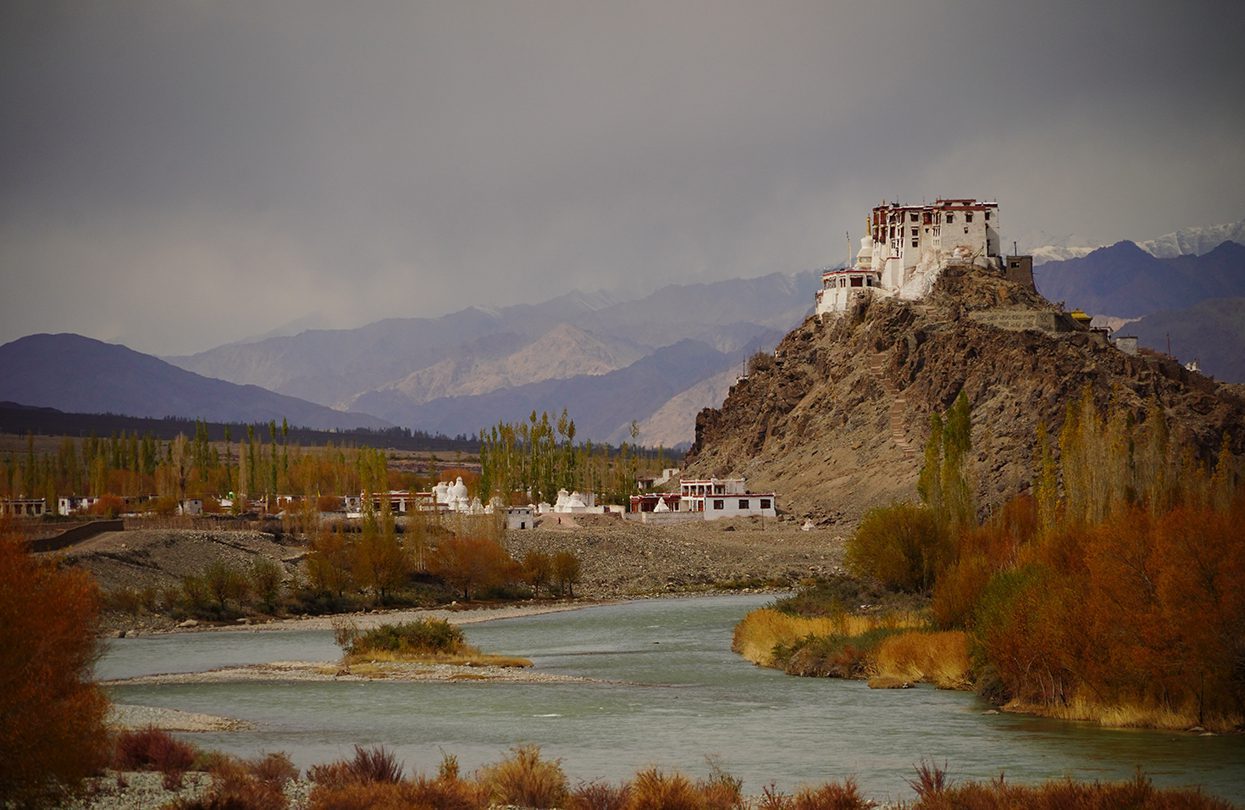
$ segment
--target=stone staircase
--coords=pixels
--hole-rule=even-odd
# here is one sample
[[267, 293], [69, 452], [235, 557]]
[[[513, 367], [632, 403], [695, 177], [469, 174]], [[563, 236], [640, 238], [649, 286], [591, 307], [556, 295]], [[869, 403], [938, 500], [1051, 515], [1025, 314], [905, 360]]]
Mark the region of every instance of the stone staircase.
[[888, 422], [892, 442], [898, 447], [905, 457], [914, 457], [919, 453], [907, 438], [904, 422], [904, 413], [906, 409], [906, 398], [889, 378], [883, 372], [885, 361], [884, 353], [877, 353], [869, 359], [869, 368], [881, 384], [889, 399]]

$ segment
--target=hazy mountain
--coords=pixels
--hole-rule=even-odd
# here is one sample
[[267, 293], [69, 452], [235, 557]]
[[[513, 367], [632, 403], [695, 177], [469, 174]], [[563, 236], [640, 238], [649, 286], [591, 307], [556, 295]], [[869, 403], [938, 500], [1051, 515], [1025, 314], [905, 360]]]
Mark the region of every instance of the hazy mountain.
[[[192, 356], [167, 358], [185, 369], [235, 382], [254, 384], [330, 406], [365, 411], [422, 430], [439, 430], [416, 420], [416, 415], [440, 416], [416, 407], [442, 400], [462, 403], [465, 398], [520, 388], [536, 383], [609, 374], [680, 341], [693, 340], [740, 360], [760, 347], [770, 347], [810, 311], [820, 276], [814, 271], [708, 283], [670, 285], [635, 301], [604, 293], [569, 293], [539, 304], [513, 306], [492, 310], [474, 307], [437, 318], [388, 319], [353, 330], [316, 330], [249, 343], [234, 343]], [[586, 405], [569, 399], [559, 404], [579, 419]], [[671, 380], [675, 394], [699, 380]], [[626, 420], [646, 418], [651, 411], [630, 413]], [[471, 420], [465, 430], [472, 432], [481, 425]]]
[[[495, 310], [472, 307], [437, 318], [392, 318], [355, 329], [317, 330], [250, 343], [234, 343], [189, 356], [165, 358], [170, 362], [196, 373], [240, 383], [248, 383], [327, 405], [340, 406], [356, 401], [363, 393], [394, 388], [416, 372], [450, 360], [457, 368], [497, 354], [481, 354], [478, 341], [500, 335], [513, 353], [559, 324], [570, 324], [612, 344], [616, 340], [651, 351], [688, 338], [705, 342], [723, 351], [733, 351], [759, 339], [776, 340], [809, 312], [818, 280], [814, 272], [688, 285], [671, 285], [637, 301], [624, 301], [608, 294], [572, 292], [539, 304], [520, 304]], [[452, 385], [489, 389], [489, 383], [469, 383], [461, 372], [444, 365], [426, 379], [448, 380]], [[485, 376], [495, 376], [496, 368], [485, 365], [481, 370]], [[418, 376], [410, 385], [423, 384]]]
[[696, 417], [703, 409], [720, 407], [740, 373], [740, 368], [733, 367], [702, 381], [669, 399], [663, 406], [639, 423], [640, 430], [639, 441], [644, 445], [653, 447], [682, 448], [690, 445], [694, 434]]
[[398, 382], [382, 387], [378, 391], [397, 391], [414, 404], [451, 396], [471, 396], [549, 379], [562, 379], [582, 375], [601, 375], [629, 365], [648, 352], [634, 344], [616, 339], [603, 339], [571, 324], [561, 323], [530, 343], [513, 340], [506, 341], [504, 348], [509, 349], [519, 342], [522, 348], [499, 356], [497, 351], [464, 352], [412, 373]]
[[1197, 360], [1202, 371], [1226, 382], [1245, 383], [1245, 297], [1206, 299], [1187, 308], [1153, 313], [1125, 326], [1122, 333], [1136, 335], [1141, 345], [1159, 351], [1166, 351], [1169, 337], [1172, 354], [1183, 362]]
[[625, 368], [602, 375], [583, 375], [565, 379], [552, 379], [474, 396], [456, 396], [415, 404], [394, 390], [372, 392], [357, 398], [356, 407], [403, 425], [421, 425], [423, 430], [451, 435], [470, 434], [501, 421], [525, 419], [531, 411], [557, 413], [566, 407], [577, 424], [578, 437], [600, 441], [619, 435], [634, 420], [644, 420], [678, 393], [734, 365], [735, 359], [699, 341], [684, 340], [648, 355]]
[[1035, 282], [1039, 291], [1051, 301], [1063, 301], [1068, 308], [1080, 308], [1092, 314], [1133, 317], [1171, 309], [1180, 309], [1209, 298], [1245, 295], [1245, 246], [1234, 242], [1225, 242], [1204, 255], [1157, 258], [1130, 242], [1121, 242], [1107, 248], [1102, 248], [1082, 258], [1044, 264], [1034, 270]]
[[[1237, 222], [1208, 226], [1196, 226], [1175, 231], [1153, 239], [1135, 242], [1138, 247], [1157, 258], [1171, 258], [1183, 255], [1204, 255], [1226, 241], [1245, 244], [1245, 219]], [[1028, 250], [1034, 259], [1034, 265], [1083, 257], [1105, 246], [1045, 245]]]
[[389, 426], [384, 421], [365, 414], [341, 412], [251, 385], [244, 386], [194, 374], [149, 355], [75, 334], [35, 334], [0, 346], [0, 399], [82, 413], [112, 413], [149, 417], [177, 416], [223, 422], [256, 422], [286, 419], [290, 424], [322, 429]]

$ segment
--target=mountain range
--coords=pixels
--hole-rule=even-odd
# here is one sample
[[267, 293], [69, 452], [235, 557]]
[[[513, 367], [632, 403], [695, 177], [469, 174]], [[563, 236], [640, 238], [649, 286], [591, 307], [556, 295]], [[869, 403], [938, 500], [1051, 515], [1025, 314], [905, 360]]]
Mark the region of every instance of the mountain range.
[[[1137, 247], [1158, 258], [1171, 258], [1184, 255], [1201, 255], [1209, 252], [1225, 241], [1230, 241], [1245, 244], [1245, 218], [1236, 222], [1209, 226], [1198, 226], [1177, 230], [1154, 239], [1137, 242]], [[1104, 246], [1045, 245], [1030, 250], [1035, 266], [1051, 262], [1083, 257]]]
[[1131, 242], [1121, 242], [1079, 258], [1049, 262], [1033, 269], [1037, 289], [1047, 298], [1093, 314], [1125, 321], [1118, 333], [1135, 335], [1143, 348], [1172, 353], [1183, 362], [1197, 360], [1203, 371], [1228, 382], [1245, 382], [1245, 300], [1245, 246], [1229, 240], [1200, 255], [1188, 254], [1163, 259]]
[[633, 420], [641, 425], [640, 441], [651, 444], [690, 444], [696, 412], [719, 402], [724, 390], [724, 375], [758, 350], [769, 349], [810, 311], [819, 279], [816, 271], [698, 284], [672, 284], [638, 300], [620, 300], [605, 293], [570, 293], [539, 304], [490, 309], [472, 307], [437, 318], [386, 319], [354, 330], [317, 330], [222, 346], [199, 354], [165, 359], [187, 370], [241, 384], [253, 384], [330, 407], [365, 412], [398, 425], [454, 435], [525, 417], [533, 410], [569, 411], [582, 438], [615, 442], [629, 438]]
[[159, 418], [177, 416], [221, 422], [261, 422], [286, 420], [292, 425], [321, 429], [380, 428], [391, 426], [383, 420], [367, 414], [343, 412], [250, 385], [240, 385], [187, 372], [148, 354], [74, 334], [35, 334], [0, 346], [0, 400], [81, 413], [110, 413]]

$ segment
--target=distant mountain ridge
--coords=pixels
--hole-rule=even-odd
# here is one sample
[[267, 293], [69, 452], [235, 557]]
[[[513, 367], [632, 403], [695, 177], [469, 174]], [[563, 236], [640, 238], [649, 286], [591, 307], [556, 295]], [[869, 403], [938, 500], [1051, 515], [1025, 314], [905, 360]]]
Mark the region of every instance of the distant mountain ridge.
[[[705, 283], [670, 285], [635, 301], [610, 294], [570, 292], [546, 302], [491, 309], [472, 307], [437, 318], [386, 319], [354, 330], [318, 330], [253, 342], [229, 344], [193, 356], [165, 358], [190, 371], [235, 382], [259, 385], [325, 405], [367, 412], [407, 427], [452, 435], [528, 415], [532, 401], [570, 410], [583, 436], [599, 440], [624, 438], [632, 419], [644, 423], [670, 399], [759, 349], [771, 347], [809, 312], [820, 279], [816, 271]], [[709, 366], [670, 367], [671, 380], [659, 380], [644, 372], [646, 360], [686, 341], [694, 341], [722, 356]], [[615, 389], [612, 403], [602, 403], [593, 390], [628, 377], [603, 378], [635, 366], [631, 374], [667, 397], [662, 402]], [[691, 441], [691, 419], [663, 419], [662, 437], [670, 438], [670, 424], [683, 424]], [[698, 396], [713, 397], [718, 388], [701, 388]], [[619, 421], [610, 425], [603, 414], [616, 415]], [[706, 399], [699, 407], [719, 404]], [[664, 368], [659, 358], [650, 367]]]
[[1093, 252], [1084, 257], [1045, 264], [1034, 269], [1035, 284], [1042, 295], [1053, 301], [1063, 301], [1068, 308], [1079, 308], [1091, 314], [1136, 318], [1150, 313], [1187, 307], [1206, 299], [1245, 296], [1245, 245], [1232, 242], [1224, 242], [1203, 255], [1185, 255], [1172, 258], [1157, 258], [1131, 242], [1125, 241]]
[[391, 427], [388, 422], [366, 414], [342, 412], [257, 387], [207, 378], [130, 349], [74, 334], [34, 334], [0, 346], [0, 400], [79, 413], [110, 413], [159, 418], [173, 416], [221, 422], [260, 422], [288, 420], [289, 424], [319, 429], [380, 428]]
[[[1178, 230], [1153, 239], [1134, 242], [1140, 249], [1158, 258], [1171, 258], [1184, 255], [1199, 256], [1209, 252], [1225, 241], [1245, 244], [1245, 218], [1236, 222], [1207, 226], [1196, 226]], [[1105, 246], [1044, 245], [1027, 251], [1034, 257], [1034, 265], [1038, 266], [1046, 263], [1084, 257]]]

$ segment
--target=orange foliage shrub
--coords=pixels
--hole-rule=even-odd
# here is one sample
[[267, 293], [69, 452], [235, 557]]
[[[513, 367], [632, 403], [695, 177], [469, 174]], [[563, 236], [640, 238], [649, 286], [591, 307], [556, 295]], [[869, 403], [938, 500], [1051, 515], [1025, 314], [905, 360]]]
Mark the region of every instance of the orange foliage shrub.
[[[1245, 498], [1239, 497], [1229, 510], [1216, 511], [1208, 505], [1184, 505], [1157, 516], [1139, 506], [1121, 508], [1095, 526], [1051, 530], [1027, 555], [1027, 565], [994, 575], [977, 608], [976, 640], [980, 654], [996, 674], [1005, 696], [1023, 703], [1059, 708], [1065, 716], [1094, 718], [1115, 724], [1232, 727], [1245, 709], [1245, 684], [1239, 676], [1239, 662], [1245, 659], [1245, 531]], [[957, 584], [949, 579], [948, 592]]]
[[92, 668], [99, 651], [95, 627], [99, 603], [97, 587], [86, 571], [59, 568], [54, 562], [37, 559], [25, 551], [22, 539], [12, 530], [0, 524], [0, 752], [0, 793], [15, 804], [44, 802], [80, 785], [81, 780], [103, 766], [108, 758], [108, 739], [104, 722], [108, 706], [107, 697], [91, 682]]
[[499, 544], [489, 539], [474, 537], [456, 537], [441, 540], [430, 557], [428, 565], [429, 571], [461, 591], [464, 599], [469, 599], [472, 591], [496, 587], [511, 581], [518, 576], [519, 566]]

